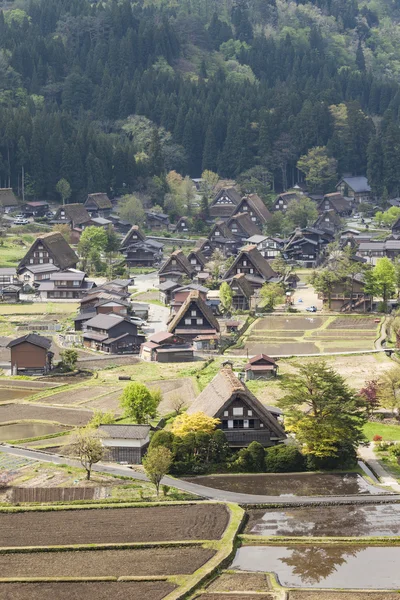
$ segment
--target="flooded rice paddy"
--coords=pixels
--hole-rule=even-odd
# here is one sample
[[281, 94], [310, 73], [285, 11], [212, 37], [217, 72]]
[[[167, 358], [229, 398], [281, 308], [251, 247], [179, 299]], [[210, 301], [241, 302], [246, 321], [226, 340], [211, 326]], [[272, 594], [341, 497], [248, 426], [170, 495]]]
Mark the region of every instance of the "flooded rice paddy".
[[330, 546], [316, 545], [310, 546], [304, 545], [295, 547], [265, 546], [261, 547], [253, 546], [239, 548], [231, 568], [255, 572], [274, 572], [282, 586], [293, 587], [347, 589], [400, 589], [400, 547], [383, 547], [338, 545]]
[[345, 474], [334, 473], [330, 474], [306, 473], [292, 474], [221, 475], [203, 476], [192, 478], [185, 478], [189, 481], [208, 487], [241, 493], [270, 496], [302, 496], [372, 494], [386, 493], [385, 491], [371, 485], [359, 475], [353, 473]]
[[37, 393], [37, 390], [27, 389], [18, 389], [4, 388], [0, 388], [0, 402], [12, 400], [16, 400], [23, 399], [36, 393]]
[[249, 519], [246, 529], [246, 533], [254, 535], [267, 536], [294, 536], [327, 537], [344, 536], [348, 537], [393, 536], [400, 536], [400, 504], [382, 504], [382, 505], [314, 507], [273, 510], [249, 510]]
[[58, 433], [66, 430], [66, 428], [58, 425], [43, 423], [17, 423], [13, 424], [0, 426], [0, 442], [12, 440], [19, 440], [43, 436], [45, 435]]

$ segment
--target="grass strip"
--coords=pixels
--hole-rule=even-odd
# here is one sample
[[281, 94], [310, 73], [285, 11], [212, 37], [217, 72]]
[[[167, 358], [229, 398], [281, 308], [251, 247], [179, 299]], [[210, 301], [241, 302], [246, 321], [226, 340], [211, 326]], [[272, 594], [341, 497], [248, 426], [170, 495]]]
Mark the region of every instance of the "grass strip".
[[206, 540], [190, 540], [158, 542], [114, 543], [84, 544], [49, 546], [7, 547], [0, 547], [0, 554], [11, 554], [41, 552], [45, 553], [50, 552], [83, 551], [121, 550], [132, 549], [180, 547], [184, 547], [206, 546], [209, 542]]
[[157, 506], [190, 505], [202, 504], [207, 503], [211, 505], [220, 503], [216, 502], [204, 501], [199, 502], [195, 500], [191, 500], [189, 501], [167, 501], [145, 502], [123, 502], [116, 505], [112, 503], [108, 504], [75, 505], [67, 505], [31, 506], [0, 507], [0, 513], [40, 512], [47, 512], [69, 510], [81, 510], [104, 509], [127, 508], [152, 508]]
[[338, 536], [332, 537], [314, 537], [274, 536], [259, 536], [248, 534], [242, 534], [237, 536], [239, 541], [243, 546], [262, 545], [272, 545], [276, 546], [297, 545], [303, 546], [316, 545], [328, 546], [335, 545], [345, 545], [386, 546], [400, 546], [400, 536], [388, 537], [342, 537]]

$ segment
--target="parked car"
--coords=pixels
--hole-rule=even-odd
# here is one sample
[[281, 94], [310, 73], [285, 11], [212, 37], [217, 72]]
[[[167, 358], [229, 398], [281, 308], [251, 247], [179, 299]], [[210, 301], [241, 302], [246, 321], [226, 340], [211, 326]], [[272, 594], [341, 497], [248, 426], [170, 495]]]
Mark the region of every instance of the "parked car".
[[14, 225], [24, 225], [29, 224], [29, 223], [28, 219], [24, 218], [16, 218], [14, 221]]
[[15, 220], [20, 219], [24, 219], [25, 217], [25, 215], [23, 214], [19, 214], [15, 216], [14, 219]]
[[307, 306], [306, 311], [311, 312], [317, 312], [317, 307], [315, 306], [311, 306], [309, 307], [308, 308]]
[[131, 317], [130, 321], [140, 327], [145, 326], [147, 326], [147, 322], [144, 320], [138, 317]]

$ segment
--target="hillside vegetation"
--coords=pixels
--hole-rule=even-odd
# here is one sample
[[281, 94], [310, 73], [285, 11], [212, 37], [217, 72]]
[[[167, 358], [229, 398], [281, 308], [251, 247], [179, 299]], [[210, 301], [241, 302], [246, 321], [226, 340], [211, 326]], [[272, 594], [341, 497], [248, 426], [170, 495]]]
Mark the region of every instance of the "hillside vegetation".
[[85, 0], [22, 0], [8, 4], [0, 14], [0, 185], [18, 187], [23, 167], [28, 197], [56, 198], [55, 185], [63, 177], [72, 185], [71, 201], [81, 201], [87, 192], [104, 191], [116, 194], [145, 190], [153, 203], [162, 205], [166, 189], [165, 173], [172, 170], [198, 177], [204, 169], [215, 171], [224, 177], [242, 179], [250, 192], [261, 180], [279, 188], [287, 188], [298, 180], [297, 161], [315, 147], [323, 149], [309, 158], [315, 163], [327, 157], [333, 158], [333, 169], [323, 181], [323, 189], [330, 190], [338, 174], [367, 174], [377, 196], [398, 193], [400, 177], [399, 81], [400, 67], [400, 0], [315, 0], [311, 1], [257, 0], [142, 0], [131, 4], [128, 0], [91, 3]]

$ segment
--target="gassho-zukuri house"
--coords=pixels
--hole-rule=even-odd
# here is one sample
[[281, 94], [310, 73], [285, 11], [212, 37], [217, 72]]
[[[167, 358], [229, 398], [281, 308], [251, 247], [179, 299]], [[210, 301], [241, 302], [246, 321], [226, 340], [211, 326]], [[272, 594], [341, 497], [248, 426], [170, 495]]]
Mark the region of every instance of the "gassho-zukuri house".
[[225, 433], [230, 448], [240, 448], [248, 446], [251, 442], [256, 441], [266, 447], [272, 446], [282, 442], [286, 439], [286, 434], [278, 419], [281, 414], [281, 410], [272, 407], [266, 408], [234, 373], [229, 363], [224, 366], [190, 406], [187, 411], [188, 414], [202, 412], [211, 417], [220, 419], [221, 423], [219, 426]]

